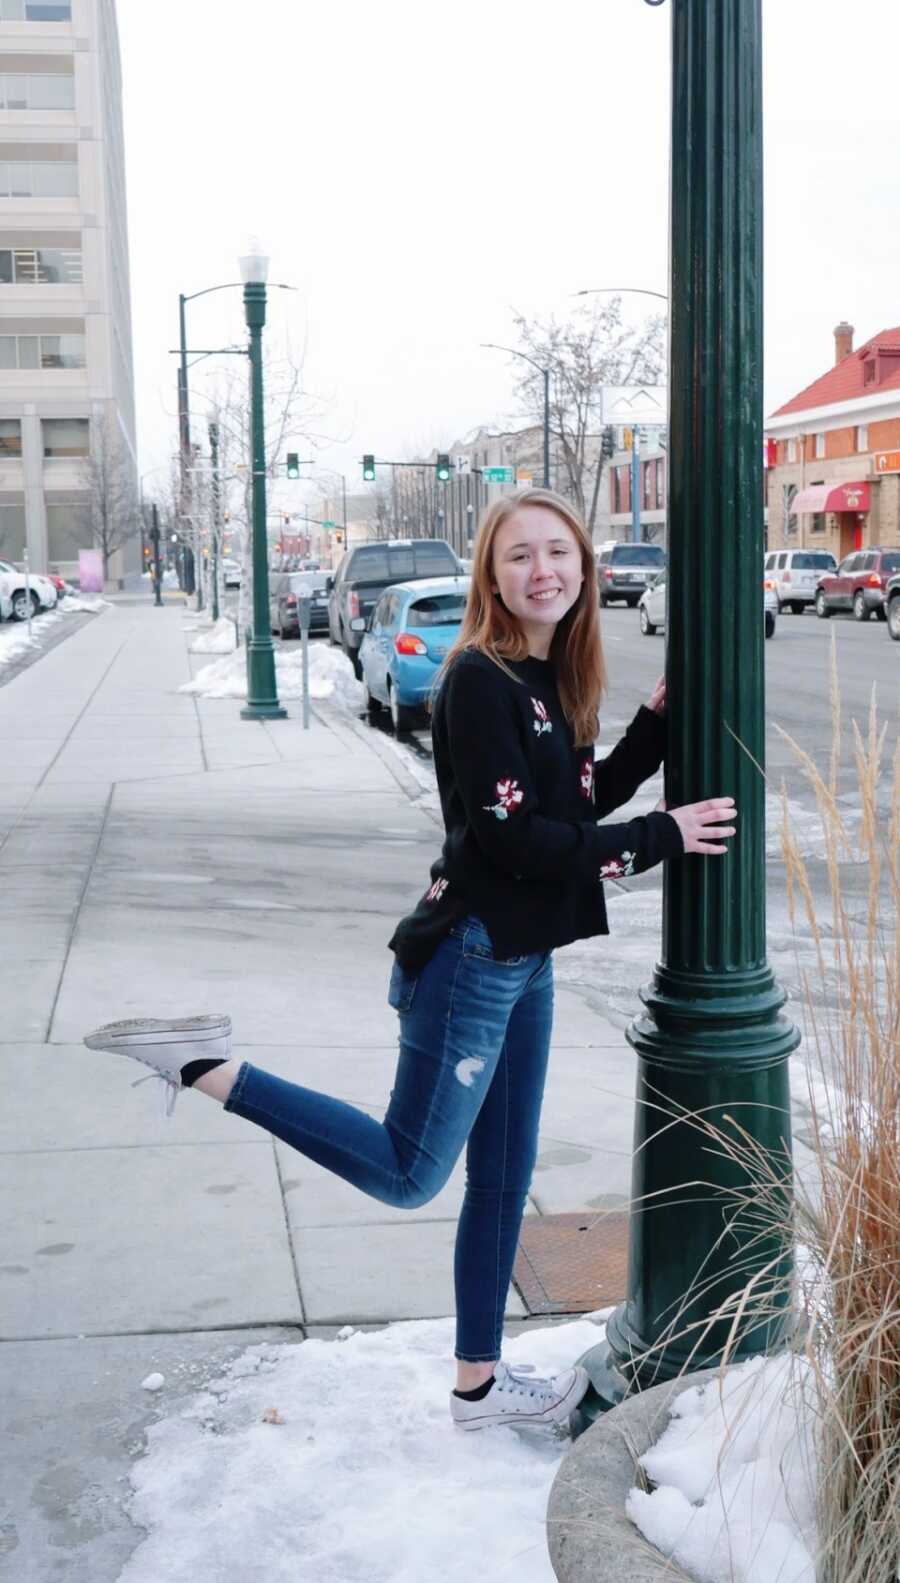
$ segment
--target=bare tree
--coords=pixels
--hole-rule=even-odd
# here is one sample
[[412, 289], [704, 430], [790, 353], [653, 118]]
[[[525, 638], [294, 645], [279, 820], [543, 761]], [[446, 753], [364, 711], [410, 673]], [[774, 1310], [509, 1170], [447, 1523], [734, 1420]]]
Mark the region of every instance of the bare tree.
[[[541, 368], [550, 368], [549, 430], [557, 464], [559, 490], [572, 500], [593, 531], [604, 462], [599, 442], [603, 387], [661, 383], [665, 366], [666, 315], [652, 315], [638, 328], [623, 323], [619, 296], [588, 306], [579, 306], [566, 323], [514, 315], [519, 345]], [[540, 370], [520, 363], [529, 370], [519, 379], [517, 391], [534, 423], [543, 424], [544, 386]]]
[[83, 503], [74, 510], [72, 524], [68, 531], [73, 543], [82, 542], [86, 535], [102, 555], [104, 581], [109, 577], [109, 563], [115, 553], [141, 534], [141, 524], [136, 475], [132, 460], [123, 441], [109, 422], [103, 417], [92, 420], [90, 452], [83, 462], [82, 476], [85, 493]]

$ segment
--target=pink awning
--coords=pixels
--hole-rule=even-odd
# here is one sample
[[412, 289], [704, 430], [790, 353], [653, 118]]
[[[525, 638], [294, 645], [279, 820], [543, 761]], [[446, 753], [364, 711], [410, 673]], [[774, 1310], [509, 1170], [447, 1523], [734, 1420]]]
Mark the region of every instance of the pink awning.
[[789, 508], [791, 514], [808, 514], [830, 512], [867, 512], [870, 508], [870, 488], [867, 480], [856, 482], [836, 483], [825, 483], [808, 486], [797, 493]]

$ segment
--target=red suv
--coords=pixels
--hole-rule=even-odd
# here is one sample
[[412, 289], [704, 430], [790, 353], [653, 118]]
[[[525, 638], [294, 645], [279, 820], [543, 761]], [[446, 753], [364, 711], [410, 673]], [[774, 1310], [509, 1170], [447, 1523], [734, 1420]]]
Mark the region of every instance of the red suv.
[[855, 551], [845, 558], [835, 571], [824, 575], [818, 580], [815, 597], [816, 615], [825, 619], [838, 610], [851, 610], [858, 621], [867, 621], [874, 611], [881, 619], [885, 618], [885, 587], [892, 575], [900, 571], [900, 549], [869, 548]]

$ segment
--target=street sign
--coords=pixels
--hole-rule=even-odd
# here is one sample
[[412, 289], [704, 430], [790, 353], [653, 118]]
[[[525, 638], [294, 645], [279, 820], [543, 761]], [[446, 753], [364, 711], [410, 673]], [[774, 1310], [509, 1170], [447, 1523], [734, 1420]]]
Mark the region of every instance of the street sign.
[[900, 471], [900, 451], [891, 451], [889, 452], [875, 453], [873, 459], [874, 470], [876, 474]]
[[452, 460], [455, 471], [460, 476], [465, 476], [470, 474], [471, 470], [471, 458], [467, 455], [459, 453], [453, 456]]
[[514, 471], [512, 467], [502, 466], [495, 466], [483, 468], [483, 476], [486, 481], [492, 483], [510, 483], [514, 481]]
[[327, 530], [333, 530], [337, 527], [337, 523], [332, 520], [323, 520], [322, 527]]

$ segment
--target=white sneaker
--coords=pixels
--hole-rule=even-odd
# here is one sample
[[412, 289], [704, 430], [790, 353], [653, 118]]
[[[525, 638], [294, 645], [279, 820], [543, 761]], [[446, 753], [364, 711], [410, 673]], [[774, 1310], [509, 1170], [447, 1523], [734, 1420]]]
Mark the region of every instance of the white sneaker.
[[558, 1429], [567, 1425], [569, 1416], [588, 1390], [589, 1378], [585, 1368], [578, 1366], [551, 1377], [538, 1377], [531, 1366], [520, 1365], [514, 1370], [501, 1361], [496, 1365], [493, 1388], [479, 1401], [469, 1401], [450, 1393], [451, 1415], [457, 1427], [468, 1431], [502, 1424], [545, 1425]]
[[227, 1015], [203, 1015], [180, 1019], [129, 1019], [105, 1025], [83, 1038], [87, 1048], [130, 1056], [152, 1069], [151, 1074], [160, 1077], [166, 1083], [166, 1114], [171, 1115], [181, 1083], [181, 1068], [191, 1061], [201, 1059], [228, 1060], [231, 1047], [231, 1020]]

